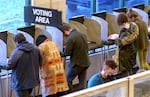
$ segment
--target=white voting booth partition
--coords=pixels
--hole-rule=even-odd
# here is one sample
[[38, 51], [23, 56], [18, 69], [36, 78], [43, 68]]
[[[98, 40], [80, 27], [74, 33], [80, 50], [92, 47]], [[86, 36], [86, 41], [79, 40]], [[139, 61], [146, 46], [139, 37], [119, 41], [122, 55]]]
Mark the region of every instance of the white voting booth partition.
[[0, 32], [0, 65], [5, 65], [6, 63], [7, 58], [6, 60], [7, 57], [7, 31], [3, 31], [5, 32]]
[[52, 39], [52, 41], [56, 43], [59, 49], [59, 51], [61, 51], [62, 53], [63, 49], [63, 34], [58, 28], [51, 26], [46, 26], [46, 29], [47, 33], [51, 35]]
[[2, 40], [0, 38], [0, 65], [6, 64], [6, 54], [7, 56], [6, 51], [6, 43]]
[[6, 48], [7, 48], [6, 43], [2, 40], [0, 38], [0, 65], [2, 65], [6, 64], [6, 59], [7, 61], [6, 57], [7, 55], [6, 51], [7, 53]]
[[91, 18], [99, 23], [101, 27], [101, 33], [100, 31], [101, 35], [101, 41], [107, 41], [108, 31], [108, 25], [107, 21], [100, 17], [96, 16], [93, 15]]

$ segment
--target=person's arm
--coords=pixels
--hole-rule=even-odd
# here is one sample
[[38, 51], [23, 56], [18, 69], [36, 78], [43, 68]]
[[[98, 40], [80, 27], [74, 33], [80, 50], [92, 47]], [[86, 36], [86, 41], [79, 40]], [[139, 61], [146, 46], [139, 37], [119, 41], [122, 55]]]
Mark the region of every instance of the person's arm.
[[66, 47], [64, 52], [65, 56], [70, 55], [71, 55], [73, 47], [73, 41], [70, 37], [69, 39], [67, 39], [66, 43]]
[[18, 60], [21, 56], [23, 53], [24, 52], [20, 50], [14, 49], [8, 61], [8, 64], [3, 66], [2, 69], [4, 69], [8, 70], [13, 69], [16, 65]]
[[39, 60], [40, 66], [42, 66], [43, 60], [43, 56], [41, 51], [40, 50], [39, 48]]
[[131, 44], [136, 38], [137, 40], [137, 38], [139, 34], [139, 30], [138, 26], [134, 23], [132, 31], [132, 34], [121, 39], [121, 45], [126, 45]]
[[40, 63], [40, 69], [42, 65], [43, 63], [44, 65], [45, 55], [44, 57], [45, 53], [44, 55], [45, 50], [47, 50], [45, 47], [45, 45], [39, 45], [38, 48], [40, 52], [41, 57], [40, 55], [41, 58]]

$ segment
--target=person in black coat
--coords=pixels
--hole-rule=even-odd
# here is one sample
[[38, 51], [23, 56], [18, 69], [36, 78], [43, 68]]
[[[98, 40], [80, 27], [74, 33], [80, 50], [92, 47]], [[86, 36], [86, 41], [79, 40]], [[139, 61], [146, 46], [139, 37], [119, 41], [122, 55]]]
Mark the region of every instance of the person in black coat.
[[66, 56], [70, 56], [70, 64], [68, 66], [67, 72], [66, 76], [67, 74], [67, 79], [71, 93], [73, 88], [72, 84], [73, 78], [74, 80], [76, 76], [78, 76], [79, 82], [79, 90], [86, 88], [86, 73], [88, 68], [90, 64], [90, 62], [88, 52], [88, 48], [87, 39], [85, 34], [76, 30], [77, 29], [72, 29], [70, 25], [66, 23], [65, 23], [59, 28], [67, 38], [66, 40], [64, 53]]

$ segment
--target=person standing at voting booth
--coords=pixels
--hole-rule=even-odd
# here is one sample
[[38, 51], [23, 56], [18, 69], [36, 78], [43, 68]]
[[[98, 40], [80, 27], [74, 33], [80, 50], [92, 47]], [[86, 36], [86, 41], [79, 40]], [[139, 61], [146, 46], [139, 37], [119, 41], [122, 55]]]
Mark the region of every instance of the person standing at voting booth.
[[73, 84], [72, 82], [75, 78], [76, 77], [78, 76], [79, 84], [79, 90], [87, 88], [86, 87], [86, 76], [87, 70], [90, 64], [90, 62], [88, 54], [88, 48], [87, 39], [85, 34], [76, 30], [77, 29], [72, 29], [70, 25], [66, 23], [63, 23], [59, 28], [63, 33], [63, 35], [67, 37], [66, 40], [64, 52], [65, 57], [66, 56], [70, 56], [70, 62], [67, 69], [67, 80], [69, 85], [70, 91], [71, 93], [73, 89]]
[[66, 91], [69, 89], [68, 86], [66, 78], [66, 76], [62, 62], [58, 47], [55, 43], [51, 41], [44, 35], [39, 35], [36, 40], [36, 44], [39, 48], [43, 57], [42, 64], [40, 66], [40, 82], [42, 89], [42, 97], [58, 97], [64, 94], [62, 93]]
[[137, 54], [139, 63], [140, 71], [145, 71], [145, 69], [150, 70], [150, 66], [149, 65], [146, 61], [146, 57], [148, 49], [149, 44], [148, 41], [148, 29], [146, 23], [138, 17], [138, 13], [135, 11], [131, 10], [128, 12], [128, 16], [132, 22], [134, 22], [138, 25], [139, 31], [139, 37], [138, 35], [137, 40], [135, 44], [135, 45], [137, 49]]
[[134, 44], [138, 36], [139, 32], [138, 28], [136, 24], [132, 22], [131, 23], [129, 22], [126, 14], [124, 13], [120, 13], [117, 18], [117, 22], [121, 29], [120, 30], [119, 37], [120, 38], [115, 41], [118, 46], [119, 50], [118, 61], [119, 67], [119, 71], [121, 72], [128, 71], [130, 75], [131, 73], [132, 75], [133, 70], [132, 72], [134, 66], [136, 66], [136, 56], [137, 50]]
[[27, 42], [26, 39], [23, 34], [19, 33], [17, 33], [14, 38], [14, 41], [16, 45], [16, 47], [11, 54], [11, 55], [8, 61], [8, 65], [0, 66], [3, 69], [12, 70], [11, 79], [11, 88], [16, 91], [16, 97], [29, 97], [32, 90], [35, 86], [39, 85], [40, 82], [39, 77], [39, 67], [41, 63], [42, 59], [42, 57], [39, 49], [33, 44]]

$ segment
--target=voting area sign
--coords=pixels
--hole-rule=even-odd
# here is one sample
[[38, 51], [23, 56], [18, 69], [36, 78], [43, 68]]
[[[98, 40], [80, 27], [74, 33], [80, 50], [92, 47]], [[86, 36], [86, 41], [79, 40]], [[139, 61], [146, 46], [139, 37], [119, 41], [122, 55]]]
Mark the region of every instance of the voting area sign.
[[60, 24], [61, 26], [62, 21], [61, 16], [61, 12], [57, 10], [53, 9], [44, 8], [32, 6], [25, 6], [24, 9], [24, 21], [29, 23], [42, 24], [44, 25], [58, 27]]

